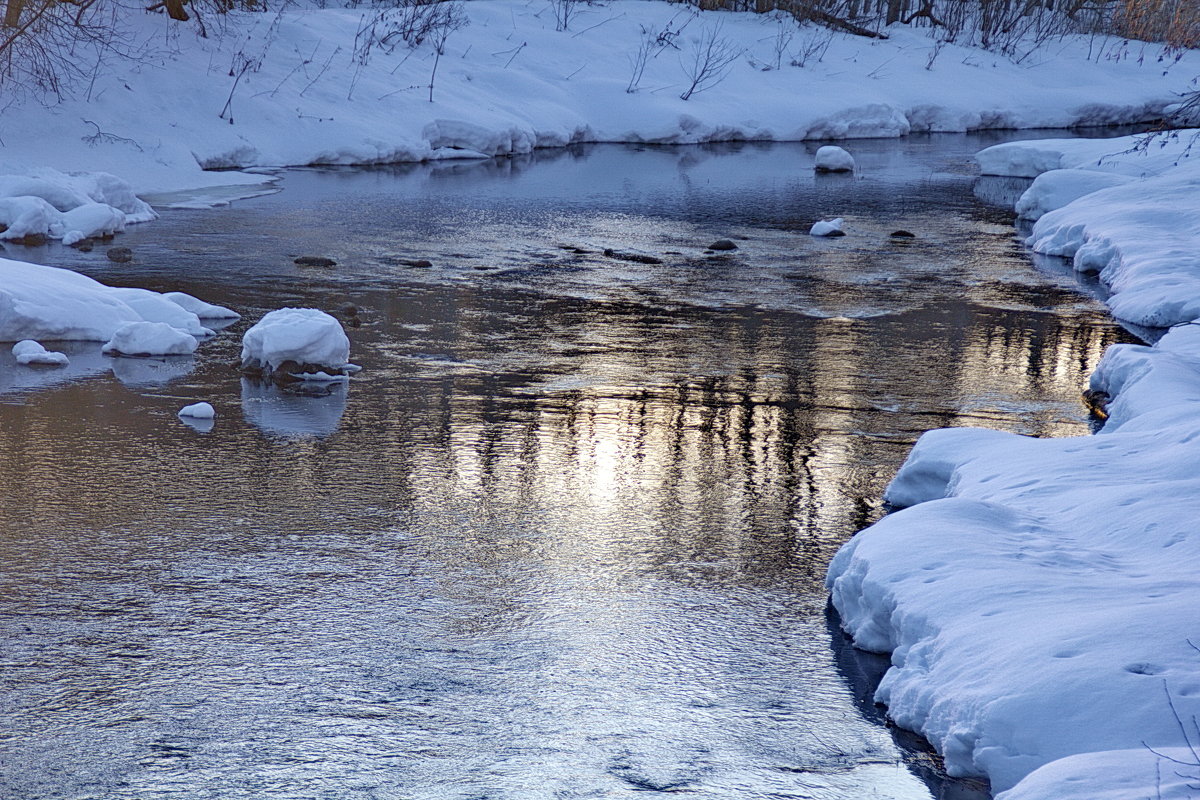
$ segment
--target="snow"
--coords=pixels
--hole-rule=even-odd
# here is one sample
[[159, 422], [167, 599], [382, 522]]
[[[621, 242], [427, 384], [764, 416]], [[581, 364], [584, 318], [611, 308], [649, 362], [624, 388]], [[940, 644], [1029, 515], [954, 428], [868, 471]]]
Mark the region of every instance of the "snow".
[[228, 308], [206, 302], [186, 293], [174, 291], [165, 293], [162, 296], [202, 320], [235, 320], [240, 319], [240, 314]]
[[[1017, 205], [1043, 212], [1029, 240], [1036, 251], [1070, 257], [1079, 270], [1096, 271], [1113, 292], [1108, 302], [1118, 317], [1145, 324], [1178, 323], [1152, 346], [1118, 345], [1108, 348], [1088, 388], [1108, 396], [1106, 425], [1093, 437], [1037, 439], [981, 429], [937, 429], [923, 434], [886, 490], [886, 500], [901, 509], [855, 536], [835, 557], [827, 574], [832, 601], [857, 646], [891, 654], [892, 665], [875, 695], [898, 725], [923, 733], [943, 754], [950, 773], [988, 777], [1001, 800], [1185, 797], [1200, 771], [1180, 723], [1200, 716], [1200, 641], [1194, 631], [1197, 596], [1194, 568], [1200, 553], [1193, 522], [1200, 517], [1200, 244], [1200, 163], [1187, 159], [1176, 141], [1137, 150], [1132, 140], [1019, 142], [983, 151], [978, 157], [984, 171], [1024, 175], [1045, 170]], [[1183, 766], [1154, 755], [1147, 746], [1187, 762]]]
[[844, 223], [843, 218], [836, 218], [831, 220], [822, 220], [813, 224], [809, 232], [813, 236], [825, 237], [835, 235], [842, 233], [842, 227]]
[[216, 413], [212, 405], [206, 402], [198, 402], [184, 407], [177, 412], [177, 416], [210, 420], [215, 418]]
[[835, 172], [853, 171], [855, 167], [854, 157], [846, 150], [840, 147], [832, 145], [826, 145], [819, 148], [815, 155], [815, 167], [818, 171]]
[[129, 323], [117, 329], [113, 336], [102, 348], [102, 352], [122, 356], [188, 355], [194, 352], [198, 344], [194, 337], [164, 322], [137, 321]]
[[209, 333], [196, 316], [163, 296], [147, 290], [109, 287], [81, 274], [68, 270], [0, 258], [0, 341], [41, 340], [77, 340], [105, 342], [113, 338], [117, 331], [128, 323], [152, 321], [168, 323], [189, 334], [202, 335]]
[[[496, 0], [463, 5], [470, 24], [450, 34], [430, 93], [433, 45], [361, 48], [375, 10], [294, 6], [280, 12], [229, 12], [206, 39], [189, 26], [170, 25], [161, 14], [128, 15], [131, 40], [158, 41], [160, 46], [135, 63], [116, 62], [88, 88], [51, 105], [29, 101], [7, 108], [0, 171], [21, 178], [52, 166], [58, 176], [101, 169], [123, 176], [141, 196], [173, 205], [209, 205], [258, 190], [272, 178], [261, 170], [285, 165], [364, 164], [508, 155], [581, 142], [690, 143], [739, 140], [809, 140], [904, 136], [911, 132], [1103, 125], [1157, 118], [1200, 69], [1200, 55], [1187, 53], [1167, 70], [1157, 61], [1158, 49], [1099, 37], [1066, 37], [1021, 60], [933, 39], [928, 29], [892, 26], [886, 39], [867, 39], [807, 25], [795, 39], [828, 38], [828, 50], [802, 67], [790, 66], [795, 53], [774, 54], [775, 33], [796, 26], [770, 14], [704, 12], [656, 0], [626, 0], [618, 5], [579, 4], [569, 30], [558, 31], [544, 4]], [[701, 36], [719, 24], [721, 37], [741, 55], [721, 80], [683, 101], [686, 57]], [[654, 51], [637, 79], [630, 61], [645, 40], [670, 29], [678, 47]], [[99, 178], [54, 178], [96, 182], [105, 197], [91, 197], [123, 212], [130, 223], [136, 216]], [[4, 187], [0, 180], [0, 197], [49, 195]], [[256, 171], [203, 172], [201, 168]]]
[[[1191, 800], [1196, 794], [1195, 786], [1200, 782], [1200, 762], [1195, 751], [1179, 748], [1166, 751], [1162, 759], [1145, 748], [1074, 756], [1054, 762], [1034, 772], [1016, 788], [999, 796], [997, 800], [1136, 800]], [[1153, 782], [1146, 784], [1146, 776], [1154, 776]], [[1167, 759], [1174, 759], [1190, 766], [1173, 763]]]
[[12, 353], [18, 364], [26, 366], [31, 365], [66, 366], [70, 363], [67, 356], [60, 352], [47, 351], [40, 343], [30, 340], [23, 340], [15, 344], [12, 348]]
[[326, 368], [332, 373], [339, 373], [349, 360], [349, 341], [338, 319], [317, 309], [303, 308], [285, 308], [270, 312], [244, 334], [241, 358], [243, 369], [274, 373], [288, 361], [301, 366], [312, 366]]
[[1035, 221], [1048, 212], [1062, 207], [1086, 195], [1102, 189], [1123, 185], [1133, 181], [1132, 177], [1081, 169], [1055, 169], [1039, 175], [1018, 200], [1015, 209], [1019, 217]]
[[135, 196], [129, 184], [113, 175], [101, 172], [69, 175], [48, 168], [39, 168], [22, 175], [0, 175], [0, 224], [7, 227], [0, 235], [2, 239], [15, 240], [34, 235], [60, 239], [69, 245], [94, 236], [110, 236], [125, 229], [126, 224], [152, 220], [158, 216], [149, 205]]
[[1198, 131], [1185, 131], [1167, 138], [1124, 137], [1106, 140], [1050, 140], [1009, 143], [988, 148], [975, 156], [986, 174], [1025, 176], [1045, 170], [1017, 202], [1018, 213], [1038, 220], [1027, 243], [1039, 253], [1071, 259], [1076, 271], [1096, 273], [1111, 292], [1107, 302], [1116, 317], [1145, 327], [1164, 327], [1200, 318], [1200, 161], [1188, 150]]

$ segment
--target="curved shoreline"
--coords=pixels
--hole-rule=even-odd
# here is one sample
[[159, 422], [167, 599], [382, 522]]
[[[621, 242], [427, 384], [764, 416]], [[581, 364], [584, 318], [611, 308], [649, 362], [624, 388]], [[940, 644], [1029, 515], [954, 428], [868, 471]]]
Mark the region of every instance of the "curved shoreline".
[[[888, 501], [905, 508], [855, 536], [836, 556], [828, 572], [832, 601], [859, 648], [892, 653], [893, 666], [876, 693], [898, 725], [923, 733], [944, 755], [951, 774], [988, 776], [1002, 800], [1111, 798], [1182, 797], [1200, 769], [1175, 714], [1187, 721], [1197, 714], [1200, 662], [1190, 630], [1197, 595], [1190, 568], [1200, 549], [1191, 529], [1200, 501], [1200, 324], [1173, 327], [1155, 346], [1117, 345], [1106, 351], [1089, 389], [1109, 395], [1109, 421], [1097, 435], [1070, 439], [1030, 439], [982, 429], [940, 429], [923, 434], [885, 494]], [[1003, 155], [1059, 167], [1073, 146], [1084, 171], [1100, 167], [1119, 172], [1137, 169], [1151, 176], [1083, 195], [1040, 218], [1029, 241], [1040, 251], [1047, 241], [1069, 245], [1077, 268], [1090, 269], [1105, 255], [1099, 277], [1114, 290], [1109, 302], [1119, 318], [1190, 311], [1194, 231], [1188, 227], [1199, 193], [1178, 191], [1196, 181], [1195, 168], [1177, 158], [1154, 173], [1127, 151], [1093, 163], [1097, 143], [1060, 147], [1049, 141], [1005, 144], [981, 153], [981, 162]], [[1172, 764], [1172, 779], [1163, 783], [1161, 763], [1147, 748], [1175, 753], [1185, 765]], [[1158, 214], [1137, 215], [1148, 203]]]

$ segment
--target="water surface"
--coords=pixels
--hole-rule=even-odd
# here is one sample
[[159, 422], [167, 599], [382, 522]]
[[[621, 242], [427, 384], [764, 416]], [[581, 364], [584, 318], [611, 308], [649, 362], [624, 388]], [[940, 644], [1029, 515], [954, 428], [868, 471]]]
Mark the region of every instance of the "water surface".
[[[8, 248], [6, 255], [74, 267], [110, 283], [187, 291], [246, 315], [189, 358], [136, 360], [100, 357], [94, 344], [63, 344], [74, 363], [68, 372], [20, 370], [0, 348], [0, 796], [8, 798], [913, 798], [981, 796], [969, 786], [941, 782], [933, 757], [897, 743], [869, 702], [856, 661], [826, 619], [824, 568], [840, 543], [881, 515], [881, 490], [922, 430], [969, 424], [1046, 437], [1088, 433], [1078, 393], [1107, 343], [1128, 339], [1066, 270], [1034, 269], [1016, 241], [1007, 215], [973, 195], [969, 155], [998, 137], [938, 136], [854, 144], [859, 176], [814, 176], [811, 145], [664, 148], [592, 147], [484, 163], [285, 173], [281, 192], [212, 211], [173, 211], [120, 237], [137, 258], [124, 266], [66, 248]], [[242, 380], [233, 369], [242, 331], [267, 310], [285, 305], [319, 306], [345, 320], [362, 373], [349, 386], [305, 396]], [[182, 423], [174, 412], [201, 399], [218, 408], [211, 430]], [[844, 216], [846, 238], [809, 238], [813, 220]], [[295, 267], [299, 254], [331, 255], [336, 269]], [[604, 256], [605, 249], [659, 257], [653, 265]], [[705, 252], [721, 236], [738, 243], [730, 254]]]

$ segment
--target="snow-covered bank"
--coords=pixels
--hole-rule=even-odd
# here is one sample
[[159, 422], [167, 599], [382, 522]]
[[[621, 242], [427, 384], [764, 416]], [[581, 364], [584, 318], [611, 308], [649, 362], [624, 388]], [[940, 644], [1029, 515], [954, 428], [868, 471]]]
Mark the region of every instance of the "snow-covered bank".
[[1020, 214], [1037, 220], [1028, 243], [1038, 252], [1072, 259], [1077, 271], [1095, 272], [1112, 293], [1107, 302], [1117, 318], [1148, 327], [1163, 327], [1200, 318], [1200, 151], [1189, 150], [1198, 132], [1185, 131], [1172, 138], [1152, 141], [1139, 149], [1143, 136], [1108, 140], [1050, 140], [1002, 144], [983, 151], [976, 157], [984, 174], [1038, 177], [1016, 206]]
[[[411, 49], [395, 35], [393, 48], [380, 43], [387, 27], [367, 28], [374, 11], [290, 7], [278, 13], [229, 13], [227, 34], [201, 39], [186, 27], [164, 38], [169, 22], [156, 13], [131, 20], [137, 37], [162, 43], [139, 63], [117, 64], [84, 92], [50, 108], [33, 102], [6, 109], [0, 172], [19, 174], [47, 165], [66, 171], [104, 169], [127, 178], [139, 193], [264, 181], [263, 175], [201, 172], [201, 168], [235, 168], [314, 164], [360, 164], [500, 155], [583, 141], [688, 143], [721, 140], [786, 140], [900, 136], [910, 132], [1112, 124], [1153, 118], [1200, 69], [1200, 58], [1190, 53], [1164, 75], [1153, 45], [1140, 55], [1086, 36], [1051, 42], [1020, 63], [990, 52], [935, 42], [925, 30], [894, 26], [886, 40], [866, 39], [752, 13], [702, 12], [678, 4], [629, 0], [619, 3], [578, 5], [568, 30], [558, 31], [549, 5], [506, 0], [464, 4], [468, 25], [450, 34], [434, 75], [435, 55], [430, 41]], [[722, 49], [738, 57], [685, 101], [690, 53], [704, 34], [715, 34]]]
[[[922, 732], [943, 753], [952, 774], [988, 776], [1002, 800], [1143, 800], [1148, 797], [1182, 797], [1200, 778], [1194, 720], [1200, 713], [1200, 639], [1194, 616], [1200, 596], [1194, 574], [1200, 547], [1193, 529], [1200, 505], [1200, 323], [1172, 328], [1154, 347], [1116, 345], [1107, 352], [1091, 381], [1091, 390], [1109, 398], [1107, 424], [1096, 436], [1048, 441], [977, 429], [934, 430], [922, 436], [886, 492], [890, 503], [907, 507], [857, 535], [840, 551], [829, 569], [829, 588], [845, 628], [862, 648], [892, 652], [892, 666], [876, 695], [899, 725]], [[1110, 303], [1117, 315], [1143, 323], [1200, 317], [1200, 174], [1181, 151], [1128, 152], [1130, 142], [1023, 142], [991, 148], [978, 156], [985, 171], [1020, 175], [1052, 170], [1055, 193], [1035, 184], [1026, 194], [1025, 205], [1064, 205], [1041, 216], [1030, 240], [1038, 250], [1068, 249], [1080, 268], [1097, 268], [1114, 293]], [[1155, 756], [1147, 747], [1170, 751], [1179, 763]], [[1094, 170], [1129, 180], [1094, 181]]]

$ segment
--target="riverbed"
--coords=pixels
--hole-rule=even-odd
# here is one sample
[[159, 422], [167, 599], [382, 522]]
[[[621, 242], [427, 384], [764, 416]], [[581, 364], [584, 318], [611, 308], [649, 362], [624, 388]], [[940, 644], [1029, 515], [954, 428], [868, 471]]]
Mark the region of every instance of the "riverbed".
[[[1037, 436], [1082, 435], [1090, 426], [1078, 394], [1107, 344], [1131, 340], [1070, 270], [1031, 262], [1013, 234], [1010, 213], [976, 196], [969, 156], [1003, 134], [855, 142], [856, 175], [814, 175], [811, 145], [589, 146], [485, 162], [282, 172], [278, 192], [211, 210], [172, 209], [118, 237], [136, 256], [128, 265], [67, 248], [8, 248], [4, 255], [79, 269], [107, 283], [186, 291], [244, 314], [189, 358], [110, 360], [93, 344], [64, 344], [71, 372], [22, 372], [0, 351], [0, 630], [0, 795], [16, 798], [191, 798], [986, 797], [980, 787], [944, 782], [935, 759], [884, 727], [863, 677], [879, 665], [853, 655], [827, 618], [823, 574], [838, 545], [883, 514], [881, 491], [921, 431], [948, 425], [985, 426]], [[269, 309], [291, 305], [324, 308], [344, 321], [361, 371], [348, 385], [299, 394], [245, 380], [234, 369], [243, 330]], [[203, 399], [218, 409], [212, 429], [182, 423], [175, 411]], [[809, 237], [814, 220], [844, 217], [844, 238]], [[298, 255], [330, 256], [335, 268], [297, 267]], [[720, 237], [736, 250], [707, 250]]]

